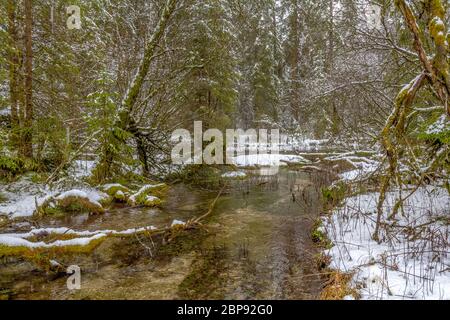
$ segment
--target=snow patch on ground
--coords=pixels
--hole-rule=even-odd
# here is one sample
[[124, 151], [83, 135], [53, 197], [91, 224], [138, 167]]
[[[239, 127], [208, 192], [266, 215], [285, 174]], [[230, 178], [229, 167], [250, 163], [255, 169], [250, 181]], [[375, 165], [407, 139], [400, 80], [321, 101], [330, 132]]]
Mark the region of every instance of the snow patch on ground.
[[30, 181], [23, 179], [7, 186], [0, 185], [0, 188], [3, 188], [2, 193], [7, 199], [5, 202], [0, 203], [0, 214], [8, 215], [12, 218], [21, 217], [25, 217], [33, 215], [37, 205], [41, 206], [48, 197], [56, 195], [57, 191], [48, 189], [42, 185], [34, 184]]
[[223, 174], [222, 175], [223, 178], [244, 178], [248, 175], [244, 172], [240, 171], [233, 171], [231, 172], [227, 172]]
[[[347, 198], [342, 208], [336, 209], [331, 216], [324, 221], [323, 229], [335, 246], [326, 252], [332, 259], [331, 267], [346, 272], [354, 272], [353, 280], [356, 287], [360, 289], [362, 299], [450, 299], [450, 263], [449, 240], [450, 228], [449, 224], [450, 206], [450, 198], [446, 189], [430, 186], [419, 188], [415, 194], [404, 202], [404, 216], [400, 211], [396, 226], [382, 232], [383, 243], [379, 244], [371, 239], [375, 228], [378, 193], [370, 193]], [[383, 210], [385, 220], [392, 209], [399, 195], [398, 192], [389, 192]], [[403, 191], [403, 197], [408, 194], [408, 191]]]
[[310, 163], [310, 161], [300, 156], [296, 155], [271, 154], [270, 154], [250, 154], [246, 155], [240, 155], [233, 158], [233, 163], [238, 166], [242, 167], [255, 166], [283, 166], [288, 165], [283, 161], [294, 163]]
[[92, 172], [96, 165], [96, 161], [86, 160], [76, 160], [72, 166], [73, 174], [74, 177], [79, 179], [86, 178], [92, 175]]
[[380, 166], [380, 162], [369, 158], [368, 157], [356, 156], [352, 153], [347, 154], [342, 154], [325, 158], [325, 160], [332, 161], [347, 161], [350, 165], [356, 169], [341, 173], [339, 176], [341, 180], [349, 182], [349, 181], [360, 180], [368, 176], [377, 170]]
[[74, 190], [67, 191], [63, 190], [51, 190], [47, 187], [41, 184], [34, 183], [27, 178], [24, 178], [16, 182], [6, 185], [0, 185], [0, 190], [2, 190], [2, 194], [7, 198], [7, 201], [0, 203], [0, 214], [7, 215], [12, 218], [32, 216], [36, 209], [36, 205], [40, 206], [50, 197], [56, 196], [59, 198], [70, 196], [77, 196], [87, 198], [92, 202], [97, 203], [101, 206], [99, 202], [108, 198], [108, 196], [104, 193], [91, 188], [86, 187]]

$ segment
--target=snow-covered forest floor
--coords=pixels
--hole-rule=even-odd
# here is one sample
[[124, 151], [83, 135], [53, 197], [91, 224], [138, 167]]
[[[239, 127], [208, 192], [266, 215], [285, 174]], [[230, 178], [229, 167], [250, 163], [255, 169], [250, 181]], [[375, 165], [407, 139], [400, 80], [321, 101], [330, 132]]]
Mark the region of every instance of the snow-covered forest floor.
[[[410, 186], [401, 190], [391, 190], [387, 195], [383, 210], [384, 214], [383, 221], [390, 221], [382, 229], [381, 243], [373, 240], [377, 216], [378, 192], [365, 192], [346, 198], [340, 206], [332, 211], [331, 215], [323, 218], [324, 222], [321, 228], [332, 242], [333, 247], [325, 252], [332, 258], [330, 267], [352, 275], [351, 286], [357, 289], [362, 299], [450, 299], [450, 246], [449, 242], [450, 222], [450, 198], [447, 190], [439, 186], [439, 181], [431, 185], [420, 187]], [[375, 171], [377, 164], [374, 160], [361, 162], [360, 168], [341, 174], [341, 180], [347, 183], [364, 184], [363, 180]], [[392, 222], [387, 219], [399, 197], [408, 197], [398, 215]], [[348, 295], [348, 299], [356, 298]]]
[[43, 204], [48, 197], [58, 195], [66, 191], [73, 190], [78, 190], [91, 200], [97, 203], [108, 196], [106, 194], [92, 187], [83, 181], [83, 178], [88, 177], [91, 173], [93, 166], [93, 161], [78, 161], [74, 164], [74, 168], [70, 172], [70, 176], [66, 182], [62, 181], [57, 185], [51, 188], [43, 182], [32, 182], [33, 178], [32, 174], [25, 175], [16, 181], [2, 185], [1, 194], [4, 201], [0, 202], [0, 214], [6, 215], [10, 218], [27, 217], [32, 216], [37, 207]]

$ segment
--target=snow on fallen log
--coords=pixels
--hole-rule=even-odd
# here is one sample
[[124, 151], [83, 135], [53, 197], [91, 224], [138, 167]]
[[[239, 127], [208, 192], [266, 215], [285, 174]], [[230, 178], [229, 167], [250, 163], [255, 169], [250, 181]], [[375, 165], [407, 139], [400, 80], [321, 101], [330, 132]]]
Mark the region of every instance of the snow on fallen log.
[[[94, 241], [109, 236], [124, 236], [153, 231], [158, 229], [152, 226], [145, 227], [128, 229], [123, 231], [109, 230], [87, 231], [75, 231], [75, 230], [63, 227], [57, 228], [46, 228], [34, 229], [26, 233], [20, 233], [0, 234], [0, 246], [15, 247], [21, 247], [34, 249], [39, 248], [68, 247], [75, 246], [88, 246]], [[65, 240], [56, 240], [52, 242], [46, 242], [42, 241], [34, 242], [26, 239], [37, 237], [56, 238], [59, 236], [73, 236], [73, 239]]]
[[34, 242], [18, 237], [13, 237], [6, 235], [0, 235], [0, 246], [15, 247], [22, 247], [35, 249], [36, 248], [43, 248], [62, 247], [81, 246], [85, 246], [89, 245], [92, 241], [97, 240], [101, 238], [106, 237], [106, 234], [99, 233], [90, 237], [86, 237], [78, 238], [67, 240], [57, 240], [50, 243], [46, 243], [42, 241], [38, 242]]

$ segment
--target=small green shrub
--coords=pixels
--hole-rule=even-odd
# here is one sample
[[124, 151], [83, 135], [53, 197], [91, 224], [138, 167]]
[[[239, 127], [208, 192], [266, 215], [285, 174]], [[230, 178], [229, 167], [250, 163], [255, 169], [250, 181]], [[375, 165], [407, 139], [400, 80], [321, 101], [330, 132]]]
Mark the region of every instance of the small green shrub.
[[314, 243], [326, 249], [330, 249], [333, 245], [332, 243], [327, 236], [321, 229], [321, 228], [323, 224], [321, 219], [318, 219], [315, 224], [313, 228], [313, 230], [311, 234], [311, 238]]
[[332, 208], [338, 206], [345, 198], [348, 194], [349, 190], [349, 188], [344, 182], [340, 182], [336, 184], [329, 187], [323, 188], [322, 189], [322, 195], [324, 202], [325, 206], [328, 208]]
[[12, 178], [18, 175], [19, 174], [24, 172], [25, 168], [25, 164], [23, 160], [16, 158], [12, 158], [5, 156], [0, 156], [0, 177], [7, 178]]
[[178, 179], [182, 181], [202, 188], [215, 189], [219, 189], [223, 186], [224, 180], [221, 176], [222, 174], [221, 170], [209, 165], [189, 165], [179, 174]]

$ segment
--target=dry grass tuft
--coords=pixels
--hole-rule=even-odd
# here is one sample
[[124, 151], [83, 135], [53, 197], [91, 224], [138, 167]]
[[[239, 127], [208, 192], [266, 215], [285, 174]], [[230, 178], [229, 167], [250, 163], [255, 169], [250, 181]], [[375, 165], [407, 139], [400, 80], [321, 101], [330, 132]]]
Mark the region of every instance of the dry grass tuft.
[[351, 287], [351, 280], [353, 275], [348, 273], [343, 273], [339, 271], [335, 270], [331, 270], [328, 276], [328, 281], [326, 282], [325, 287], [322, 291], [320, 298], [322, 300], [343, 300], [347, 296], [352, 296], [356, 299], [360, 298], [357, 290]]

